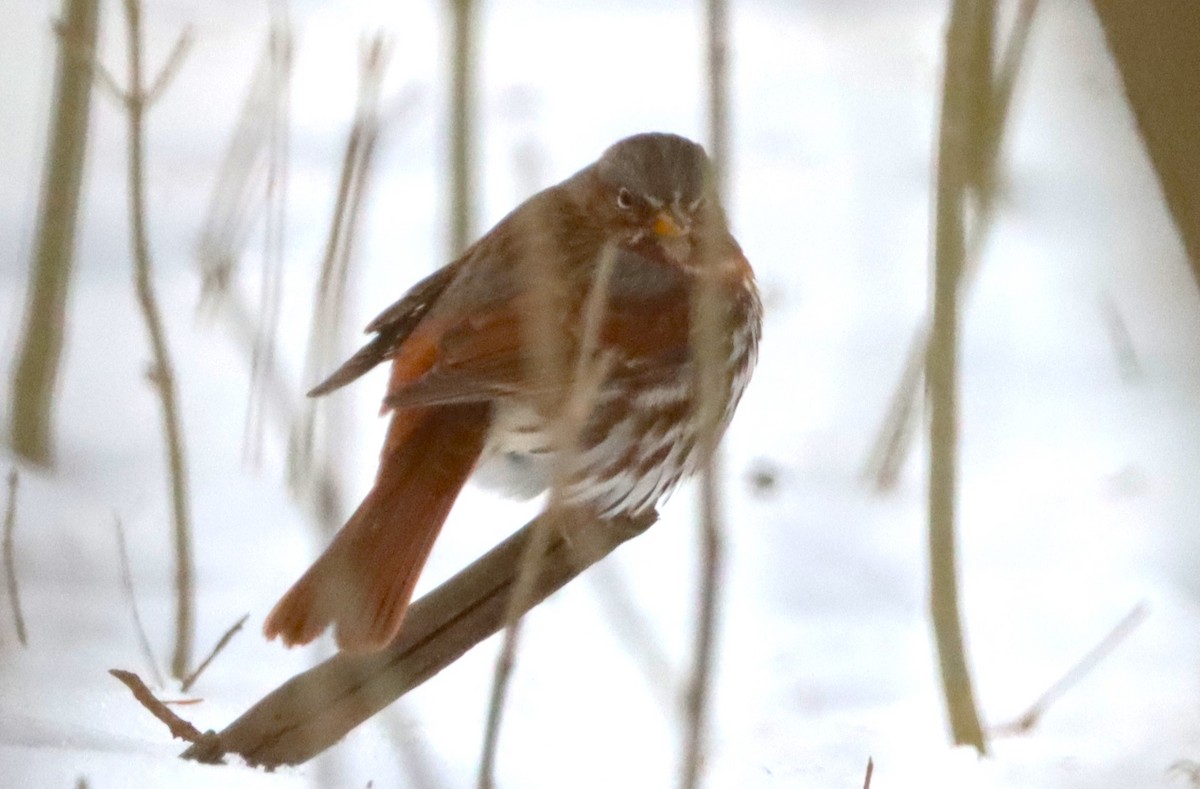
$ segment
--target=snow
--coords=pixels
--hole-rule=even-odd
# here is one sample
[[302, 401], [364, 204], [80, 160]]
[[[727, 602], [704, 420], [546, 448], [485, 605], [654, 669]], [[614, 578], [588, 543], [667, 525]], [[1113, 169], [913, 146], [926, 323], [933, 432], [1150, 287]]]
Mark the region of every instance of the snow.
[[[945, 4], [932, 2], [810, 3], [735, 3], [732, 32], [734, 133], [730, 208], [737, 234], [758, 272], [768, 310], [759, 367], [726, 442], [727, 549], [708, 787], [857, 787], [871, 755], [878, 787], [1111, 787], [1187, 785], [1173, 763], [1200, 756], [1200, 585], [1194, 574], [1200, 506], [1200, 318], [1196, 290], [1088, 3], [1042, 2], [1015, 106], [996, 222], [965, 316], [960, 571], [970, 660], [984, 717], [996, 726], [1019, 716], [1138, 603], [1147, 619], [1023, 736], [996, 740], [988, 757], [949, 747], [925, 608], [923, 447], [918, 446], [893, 494], [871, 495], [859, 475], [927, 298], [929, 190]], [[491, 639], [312, 764], [268, 774], [244, 766], [204, 767], [173, 758], [182, 748], [106, 672], [116, 666], [148, 674], [122, 590], [113, 518], [124, 522], [139, 607], [161, 662], [173, 631], [172, 565], [158, 407], [143, 379], [148, 353], [129, 281], [122, 116], [99, 94], [57, 426], [59, 462], [54, 474], [21, 465], [0, 449], [0, 470], [18, 466], [17, 559], [30, 642], [23, 650], [0, 613], [0, 773], [6, 786], [90, 785], [255, 786], [473, 786], [497, 642]], [[198, 316], [199, 280], [191, 257], [217, 167], [266, 29], [266, 3], [148, 1], [149, 62], [160, 63], [181, 26], [192, 24], [196, 45], [150, 121], [151, 220], [157, 277], [178, 372], [190, 467], [199, 587], [197, 653], [247, 611], [251, 621], [192, 691], [203, 702], [177, 709], [201, 728], [220, 728], [280, 682], [329, 653], [329, 644], [288, 652], [257, 634], [265, 613], [321, 544], [283, 483], [283, 444], [272, 428], [261, 467], [242, 463], [247, 386], [244, 354], [219, 323]], [[501, 787], [658, 787], [675, 783], [681, 740], [679, 700], [689, 663], [696, 592], [694, 491], [684, 488], [666, 505], [661, 522], [529, 616], [501, 743]], [[569, 175], [620, 135], [652, 128], [703, 137], [701, 18], [691, 3], [581, 5], [520, 0], [487, 6], [481, 44], [481, 228], [500, 217], [533, 186]], [[353, 323], [362, 324], [442, 259], [445, 157], [442, 3], [293, 3], [299, 35], [282, 353], [293, 380], [302, 366], [312, 282], [353, 102], [358, 45], [373, 30], [391, 31], [397, 45], [386, 94], [412, 97], [387, 131], [357, 260]], [[12, 350], [18, 336], [54, 57], [47, 21], [57, 3], [6, 3], [0, 33], [3, 80], [0, 210], [0, 343]], [[420, 585], [427, 590], [526, 520], [534, 509], [471, 487], [460, 500]], [[376, 373], [341, 396], [356, 419], [341, 450], [351, 499], [369, 484], [382, 423], [374, 417], [382, 381]], [[1126, 325], [1142, 374], [1124, 374], [1108, 329], [1113, 310]], [[105, 60], [123, 74], [119, 6], [107, 3], [103, 26]], [[748, 478], [764, 467], [779, 476], [774, 489], [756, 492]]]

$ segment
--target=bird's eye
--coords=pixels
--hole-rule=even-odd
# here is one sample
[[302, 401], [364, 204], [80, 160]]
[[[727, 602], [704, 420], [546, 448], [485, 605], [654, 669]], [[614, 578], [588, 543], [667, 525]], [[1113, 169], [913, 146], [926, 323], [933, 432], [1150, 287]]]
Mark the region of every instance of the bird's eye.
[[621, 187], [617, 194], [616, 203], [619, 209], [627, 210], [633, 207], [634, 201], [633, 195], [627, 188]]

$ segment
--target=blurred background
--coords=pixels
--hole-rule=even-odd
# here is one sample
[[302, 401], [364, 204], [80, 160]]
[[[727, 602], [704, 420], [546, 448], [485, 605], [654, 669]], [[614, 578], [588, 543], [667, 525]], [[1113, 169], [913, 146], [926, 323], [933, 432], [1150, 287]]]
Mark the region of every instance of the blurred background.
[[[1105, 42], [1119, 41], [1109, 3], [1042, 0], [1030, 20], [989, 188], [973, 195], [960, 325], [958, 507], [960, 603], [979, 712], [993, 737], [988, 758], [950, 743], [927, 608], [927, 452], [920, 382], [904, 390], [905, 364], [926, 323], [948, 2], [917, 0], [730, 1], [728, 205], [733, 229], [756, 271], [767, 309], [759, 367], [724, 443], [725, 550], [706, 787], [859, 787], [871, 756], [875, 786], [1115, 787], [1193, 785], [1200, 752], [1200, 588], [1194, 571], [1200, 550], [1200, 304], [1190, 259], [1163, 195], [1170, 160], [1152, 159], [1138, 131], [1153, 127]], [[0, 2], [0, 357], [1, 471], [19, 476], [1, 499], [26, 638], [18, 640], [11, 584], [0, 598], [0, 772], [11, 786], [147, 785], [472, 787], [498, 641], [489, 640], [311, 764], [274, 773], [180, 762], [168, 734], [106, 671], [136, 669], [163, 698], [203, 700], [176, 710], [202, 729], [220, 729], [273, 687], [331, 653], [330, 641], [291, 652], [259, 636], [262, 619], [370, 486], [384, 422], [376, 416], [385, 380], [379, 371], [312, 407], [301, 394], [358, 345], [360, 327], [527, 196], [576, 172], [621, 136], [655, 129], [708, 140], [705, 8], [686, 2], [277, 2], [144, 0], [146, 84], [165, 62], [174, 64], [145, 115], [145, 227], [184, 441], [195, 590], [190, 667], [244, 614], [249, 621], [186, 694], [169, 674], [178, 655], [175, 533], [154, 356], [135, 287], [130, 235], [128, 114], [103, 78], [90, 91], [71, 269], [58, 287], [62, 336], [44, 457], [18, 451], [16, 390], [46, 217], [47, 163], [63, 93], [54, 24], [71, 2]], [[498, 784], [510, 787], [661, 787], [677, 783], [698, 581], [695, 487], [685, 485], [662, 509], [662, 520], [528, 616], [499, 752]], [[417, 594], [446, 579], [538, 511], [468, 487], [440, 538]], [[100, 2], [95, 53], [119, 88], [128, 85], [123, 4]], [[468, 158], [456, 160], [455, 14], [470, 9]], [[1023, 733], [1003, 732], [1123, 622], [1135, 623]], [[894, 402], [915, 402], [906, 449], [880, 465]], [[997, 1], [995, 60], [1000, 63], [1028, 5]], [[1195, 10], [1173, 17], [1158, 12], [1164, 60], [1195, 26]], [[455, 209], [455, 161], [469, 202]], [[132, 598], [150, 649], [140, 646]]]

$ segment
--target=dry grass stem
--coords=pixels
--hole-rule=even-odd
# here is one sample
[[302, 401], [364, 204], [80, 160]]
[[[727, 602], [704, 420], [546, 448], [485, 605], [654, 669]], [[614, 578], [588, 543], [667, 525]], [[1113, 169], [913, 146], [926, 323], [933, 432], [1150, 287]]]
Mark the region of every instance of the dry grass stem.
[[[383, 35], [378, 35], [365, 46], [360, 67], [360, 79], [355, 117], [344, 152], [336, 201], [314, 295], [304, 379], [315, 380], [333, 366], [346, 334], [346, 300], [355, 238], [363, 204], [368, 194], [380, 126], [379, 113], [380, 94], [392, 46]], [[335, 468], [336, 464], [330, 455], [346, 445], [349, 434], [348, 420], [337, 397], [321, 404], [324, 432], [319, 449], [316, 432], [318, 409], [317, 400], [306, 401], [300, 421], [292, 428], [288, 454], [289, 482], [294, 489], [312, 488], [315, 470]], [[332, 518], [322, 523], [330, 533], [340, 525], [340, 519]], [[332, 502], [331, 510], [341, 511], [339, 502]]]
[[465, 250], [474, 236], [475, 213], [474, 194], [474, 117], [476, 109], [475, 29], [477, 4], [474, 0], [450, 0], [449, 6], [452, 17], [452, 35], [450, 69], [451, 94], [450, 99], [450, 193], [449, 197], [450, 217], [449, 258], [454, 259]]
[[[583, 308], [583, 327], [571, 385], [552, 430], [552, 442], [561, 454], [552, 483], [544, 517], [536, 520], [525, 554], [522, 558], [507, 609], [504, 636], [495, 671], [486, 724], [478, 782], [479, 789], [489, 789], [493, 786], [501, 723], [519, 641], [521, 616], [531, 605], [541, 561], [551, 537], [551, 529], [565, 530], [564, 522], [584, 519], [583, 515], [570, 509], [563, 494], [570, 481], [578, 450], [578, 439], [591, 414], [599, 392], [611, 369], [612, 355], [597, 352], [600, 331], [607, 308], [609, 287], [616, 260], [616, 249], [605, 245], [599, 256], [593, 281]], [[565, 380], [557, 371], [570, 364], [555, 331], [533, 329], [542, 357], [552, 361], [540, 369], [553, 380]], [[552, 257], [537, 255], [525, 262], [531, 272], [530, 281], [538, 284], [534, 291], [545, 291], [536, 297], [550, 303], [556, 296], [552, 291], [564, 273], [548, 270], [534, 273], [537, 268], [550, 269]], [[526, 323], [543, 323], [557, 314], [549, 303], [542, 303], [544, 311], [536, 310]], [[583, 532], [583, 539], [592, 544], [591, 536]], [[540, 390], [551, 391], [552, 386], [538, 386]]]
[[1016, 736], [1026, 734], [1036, 726], [1050, 706], [1063, 696], [1093, 670], [1127, 638], [1149, 616], [1146, 603], [1139, 603], [1113, 627], [1111, 631], [1035, 701], [1026, 712], [1009, 723], [996, 727], [991, 731], [994, 737]]
[[207, 656], [199, 665], [183, 682], [181, 686], [181, 692], [188, 692], [201, 675], [232, 639], [243, 627], [249, 617], [249, 613], [242, 617], [224, 633]]
[[293, 41], [285, 3], [273, 3], [272, 8], [273, 23], [269, 35], [264, 67], [260, 73], [265, 82], [260, 91], [270, 100], [261, 114], [266, 136], [257, 154], [265, 147], [265, 189], [263, 211], [263, 230], [258, 322], [250, 362], [251, 381], [244, 434], [244, 457], [253, 467], [261, 463], [265, 417], [267, 375], [275, 367], [276, 339], [283, 295], [283, 270], [286, 250], [287, 209], [290, 144], [289, 130]]
[[[978, 273], [978, 262], [992, 230], [997, 176], [1016, 83], [1023, 64], [1038, 0], [1021, 0], [1003, 55], [993, 78], [990, 70], [991, 34], [978, 42], [989, 57], [987, 71], [982, 66], [983, 59], [977, 56], [968, 74], [980, 80], [974, 89], [976, 119], [971, 134], [973, 166], [968, 175], [968, 185], [976, 203], [968, 224], [964, 269], [960, 286], [967, 294]], [[919, 425], [920, 400], [932, 319], [927, 316], [913, 333], [900, 377], [889, 403], [883, 422], [868, 456], [863, 473], [877, 491], [892, 490], [897, 482]], [[990, 25], [980, 25], [990, 31]]]
[[928, 536], [930, 608], [944, 696], [953, 742], [973, 746], [981, 753], [986, 753], [986, 742], [975, 700], [965, 649], [958, 595], [956, 532], [959, 408], [958, 404], [959, 300], [965, 253], [964, 229], [971, 156], [972, 65], [981, 39], [977, 29], [992, 16], [990, 0], [954, 0], [946, 40], [942, 107], [937, 162], [932, 319], [926, 364], [926, 377], [930, 422], [930, 447], [928, 496], [929, 518]]
[[[151, 94], [144, 88], [144, 71], [142, 62], [141, 7], [139, 0], [125, 0], [124, 7], [127, 26], [128, 84], [122, 94], [127, 116], [129, 156], [128, 177], [135, 288], [138, 302], [151, 344], [153, 360], [149, 377], [160, 400], [163, 431], [167, 454], [176, 562], [176, 637], [171, 666], [172, 675], [181, 679], [186, 676], [191, 654], [195, 596], [186, 464], [175, 377], [151, 272], [151, 258], [146, 221], [144, 116], [150, 105]], [[175, 67], [169, 59], [170, 74], [165, 70], [150, 82], [161, 92], [167, 85]], [[185, 45], [177, 44], [173, 51], [181, 51]]]
[[78, 210], [86, 155], [93, 76], [94, 51], [98, 34], [98, 0], [66, 0], [64, 19], [56, 25], [59, 47], [55, 91], [29, 290], [26, 300], [22, 337], [13, 371], [10, 431], [13, 450], [18, 456], [43, 466], [53, 462], [53, 405], [64, 340], [67, 298], [73, 263]]
[[28, 646], [26, 626], [20, 602], [19, 587], [16, 569], [14, 537], [19, 476], [15, 468], [9, 471], [7, 478], [7, 502], [3, 525], [3, 560], [6, 584], [13, 621], [19, 643], [24, 647]]
[[[699, 465], [699, 593], [691, 668], [684, 699], [684, 731], [680, 787], [691, 789], [700, 785], [705, 759], [710, 693], [716, 644], [720, 581], [724, 543], [721, 496], [719, 443], [728, 355], [725, 342], [731, 331], [722, 306], [720, 286], [714, 275], [720, 266], [713, 257], [716, 246], [711, 238], [701, 238], [702, 272], [693, 297], [692, 339], [696, 371]], [[706, 18], [710, 156], [712, 160], [711, 190], [720, 197], [725, 197], [730, 117], [728, 109], [728, 7], [725, 0], [708, 0]]]
[[139, 611], [133, 581], [131, 566], [129, 559], [126, 539], [122, 522], [119, 516], [114, 516], [114, 529], [116, 534], [122, 585], [130, 610], [139, 646], [156, 686], [162, 687], [165, 683]]

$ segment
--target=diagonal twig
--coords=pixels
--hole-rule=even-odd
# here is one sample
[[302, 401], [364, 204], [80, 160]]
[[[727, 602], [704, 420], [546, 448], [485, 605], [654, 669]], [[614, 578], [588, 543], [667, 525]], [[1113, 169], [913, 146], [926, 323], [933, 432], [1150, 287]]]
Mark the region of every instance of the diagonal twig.
[[179, 716], [161, 701], [157, 699], [141, 679], [135, 673], [119, 669], [110, 669], [108, 673], [126, 685], [140, 704], [169, 728], [172, 737], [184, 740], [201, 749], [211, 746], [215, 739], [215, 733], [211, 731], [202, 733], [192, 724]]
[[1085, 677], [1144, 621], [1149, 613], [1145, 603], [1139, 603], [1113, 627], [1109, 633], [1039, 697], [1026, 712], [1010, 722], [994, 728], [992, 736], [1014, 736], [1027, 733], [1037, 725], [1048, 708]]
[[242, 617], [223, 634], [209, 654], [199, 665], [183, 682], [181, 686], [181, 691], [186, 692], [190, 689], [209, 665], [243, 627], [250, 615], [248, 613]]

